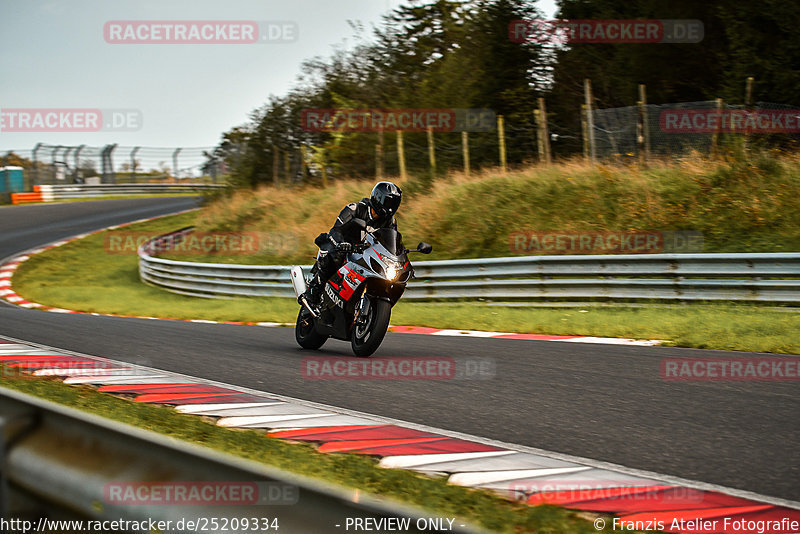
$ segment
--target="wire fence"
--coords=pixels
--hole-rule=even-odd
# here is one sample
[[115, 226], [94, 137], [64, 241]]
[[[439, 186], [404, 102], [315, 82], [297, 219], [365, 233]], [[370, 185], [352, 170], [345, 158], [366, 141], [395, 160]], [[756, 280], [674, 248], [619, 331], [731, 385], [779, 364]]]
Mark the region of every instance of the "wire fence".
[[693, 151], [709, 155], [723, 146], [746, 141], [758, 145], [780, 146], [797, 143], [800, 139], [800, 109], [789, 105], [765, 102], [759, 102], [749, 108], [743, 105], [732, 105], [716, 100], [655, 105], [633, 106], [593, 110], [594, 134], [596, 157], [604, 159], [613, 158], [660, 156], [677, 156]]
[[637, 105], [587, 111], [585, 107], [576, 108], [577, 123], [558, 123], [564, 116], [543, 111], [544, 102], [540, 100], [540, 108], [505, 116], [497, 115], [494, 127], [480, 131], [336, 131], [335, 135], [292, 133], [283, 139], [284, 145], [261, 148], [243, 143], [237, 147], [237, 154], [247, 154], [252, 161], [260, 162], [259, 170], [251, 182], [296, 183], [342, 177], [375, 177], [432, 176], [452, 171], [468, 173], [487, 168], [505, 169], [541, 161], [550, 163], [554, 157], [573, 157], [581, 154], [591, 161], [599, 161], [678, 157], [693, 151], [708, 155], [736, 147], [785, 147], [800, 148], [800, 112], [797, 106], [759, 101], [752, 105], [729, 104], [718, 99], [708, 101]]
[[[189, 180], [220, 183], [231, 174], [235, 180], [249, 174], [243, 182], [286, 184], [319, 181], [326, 183], [328, 178], [353, 177], [431, 176], [454, 171], [469, 173], [485, 168], [501, 168], [540, 161], [551, 162], [551, 151], [559, 157], [582, 154], [591, 161], [636, 159], [642, 162], [651, 157], [676, 157], [692, 151], [710, 155], [727, 146], [800, 147], [800, 106], [763, 102], [749, 106], [726, 103], [719, 100], [662, 104], [647, 104], [605, 109], [580, 110], [580, 126], [559, 124], [556, 115], [536, 110], [504, 116], [492, 114], [493, 125], [480, 131], [337, 132], [335, 140], [327, 134], [287, 133], [279, 144], [260, 148], [245, 141], [233, 145], [210, 147], [71, 146], [40, 144], [25, 150], [0, 150], [0, 166], [21, 164], [25, 169], [26, 191], [36, 185], [140, 183]], [[241, 163], [248, 160], [249, 170]]]
[[0, 166], [21, 166], [24, 170], [26, 191], [38, 185], [79, 184], [110, 184], [195, 181], [219, 182], [227, 169], [224, 161], [213, 154], [214, 147], [146, 147], [110, 145], [98, 146], [76, 145], [52, 145], [40, 143], [32, 148], [5, 150], [0, 151]]

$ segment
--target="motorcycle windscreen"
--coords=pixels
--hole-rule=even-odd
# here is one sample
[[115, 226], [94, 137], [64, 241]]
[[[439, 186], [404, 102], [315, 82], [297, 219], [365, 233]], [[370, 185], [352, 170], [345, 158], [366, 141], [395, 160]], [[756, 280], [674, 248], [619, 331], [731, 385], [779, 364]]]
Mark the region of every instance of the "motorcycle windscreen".
[[402, 242], [402, 235], [397, 231], [390, 228], [382, 228], [377, 230], [372, 234], [376, 241], [382, 245], [389, 253], [395, 256], [400, 256], [405, 249]]

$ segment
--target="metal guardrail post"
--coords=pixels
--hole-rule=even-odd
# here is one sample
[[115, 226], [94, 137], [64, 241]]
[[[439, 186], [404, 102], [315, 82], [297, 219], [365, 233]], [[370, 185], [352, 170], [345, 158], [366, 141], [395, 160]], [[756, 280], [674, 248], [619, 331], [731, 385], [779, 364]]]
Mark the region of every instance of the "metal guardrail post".
[[58, 174], [58, 170], [57, 166], [58, 160], [57, 160], [59, 149], [66, 148], [62, 145], [58, 145], [53, 147], [51, 153], [51, 174], [52, 172], [51, 183], [57, 183]]
[[142, 148], [139, 146], [133, 148], [130, 154], [131, 168], [131, 177], [133, 183], [137, 183], [136, 170], [136, 161], [135, 159], [137, 152]]
[[34, 185], [40, 185], [39, 169], [38, 152], [43, 145], [41, 142], [36, 144], [32, 152], [32, 157], [33, 167], [32, 172], [33, 176], [30, 184], [30, 188], [26, 187], [26, 191], [32, 191]]
[[178, 172], [178, 156], [181, 151], [181, 148], [176, 148], [172, 155], [173, 165], [173, 174], [177, 181], [178, 179], [179, 181]]
[[78, 146], [74, 155], [74, 164], [73, 179], [73, 183], [80, 183], [82, 178], [80, 175], [80, 163], [79, 158], [81, 151], [87, 146], [82, 144], [82, 145]]

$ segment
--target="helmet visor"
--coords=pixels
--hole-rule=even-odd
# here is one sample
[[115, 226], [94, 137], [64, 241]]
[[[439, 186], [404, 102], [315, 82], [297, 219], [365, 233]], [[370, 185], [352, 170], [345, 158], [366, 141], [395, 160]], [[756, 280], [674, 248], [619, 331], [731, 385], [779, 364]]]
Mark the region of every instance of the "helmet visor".
[[384, 211], [384, 215], [394, 215], [399, 207], [401, 202], [401, 196], [396, 194], [388, 194], [383, 198], [382, 206]]

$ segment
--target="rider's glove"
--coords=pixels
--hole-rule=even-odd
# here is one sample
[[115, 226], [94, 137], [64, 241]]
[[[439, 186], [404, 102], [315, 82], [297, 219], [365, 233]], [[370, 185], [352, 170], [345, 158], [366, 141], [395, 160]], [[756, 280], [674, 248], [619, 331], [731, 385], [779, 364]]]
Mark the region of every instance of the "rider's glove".
[[337, 251], [340, 252], [345, 253], [349, 253], [353, 252], [354, 248], [352, 244], [348, 242], [342, 242], [337, 245]]

